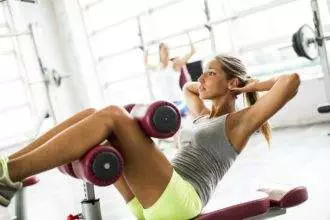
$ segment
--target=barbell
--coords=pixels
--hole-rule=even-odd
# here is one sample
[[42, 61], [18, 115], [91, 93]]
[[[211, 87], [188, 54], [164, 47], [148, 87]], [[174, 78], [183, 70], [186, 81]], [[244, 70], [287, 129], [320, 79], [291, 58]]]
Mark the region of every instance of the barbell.
[[330, 36], [322, 37], [324, 38], [317, 37], [313, 28], [306, 24], [305, 24], [299, 28], [298, 31], [295, 32], [292, 37], [292, 45], [294, 50], [297, 54], [299, 56], [304, 57], [310, 60], [314, 60], [319, 57], [318, 46], [322, 46], [323, 40], [323, 39], [327, 40], [330, 39]]

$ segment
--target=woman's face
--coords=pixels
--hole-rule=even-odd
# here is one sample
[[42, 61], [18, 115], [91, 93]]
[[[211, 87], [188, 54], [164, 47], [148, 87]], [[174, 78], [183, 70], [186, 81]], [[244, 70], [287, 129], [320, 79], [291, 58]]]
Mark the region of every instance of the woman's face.
[[212, 99], [217, 98], [226, 94], [231, 91], [228, 88], [228, 80], [226, 80], [225, 74], [220, 63], [216, 60], [214, 59], [207, 64], [202, 74], [201, 75], [198, 79], [201, 85], [200, 84], [199, 91], [199, 97], [202, 99]]

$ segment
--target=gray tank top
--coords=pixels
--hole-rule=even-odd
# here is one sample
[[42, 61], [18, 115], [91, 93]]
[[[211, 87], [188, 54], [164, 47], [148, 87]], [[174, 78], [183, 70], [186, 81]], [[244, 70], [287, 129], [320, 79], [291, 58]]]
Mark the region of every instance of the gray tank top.
[[172, 160], [171, 162], [174, 168], [179, 175], [186, 180], [191, 183], [200, 197], [204, 208], [209, 200], [212, 193], [215, 189], [218, 183], [224, 175], [236, 158], [238, 154], [226, 136], [225, 125], [227, 114], [225, 115], [213, 118], [208, 118], [208, 116], [201, 116], [195, 119], [189, 130], [183, 129], [180, 134], [179, 145], [180, 143], [180, 149]]

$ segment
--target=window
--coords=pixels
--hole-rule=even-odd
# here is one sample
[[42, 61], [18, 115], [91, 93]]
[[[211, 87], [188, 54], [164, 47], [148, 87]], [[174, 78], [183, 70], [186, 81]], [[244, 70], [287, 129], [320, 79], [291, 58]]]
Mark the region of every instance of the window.
[[147, 0], [148, 6], [151, 8], [159, 7], [163, 5], [167, 5], [166, 4], [179, 2], [181, 0]]
[[224, 0], [221, 1], [217, 0], [208, 0], [208, 3], [210, 12], [210, 16], [212, 21], [219, 20], [229, 17], [231, 13], [229, 6], [229, 0]]
[[143, 77], [133, 77], [127, 80], [115, 83], [109, 85], [106, 90], [107, 94], [107, 103], [112, 104], [121, 105], [121, 106], [132, 103], [146, 103], [150, 101], [150, 94], [148, 88], [147, 81], [146, 77], [142, 76]]
[[264, 5], [275, 1], [273, 0], [251, 0], [247, 1], [241, 0], [231, 0], [230, 3], [231, 8], [236, 12], [244, 11], [249, 9]]
[[[222, 23], [219, 25], [214, 26], [217, 48], [218, 52], [233, 50], [240, 55], [245, 62], [251, 74], [259, 75], [272, 74], [290, 71], [308, 72], [312, 74], [321, 70], [319, 61], [312, 62], [304, 58], [298, 58], [292, 47], [292, 36], [303, 24], [307, 23], [313, 27], [313, 21], [310, 1], [289, 1], [280, 3], [273, 1], [249, 1], [248, 4], [240, 0], [230, 1], [232, 11], [231, 15], [237, 15], [238, 17], [233, 19], [229, 22]], [[218, 36], [222, 37], [221, 42], [223, 46], [219, 46]], [[292, 11], [295, 11], [294, 16], [292, 16]], [[232, 49], [230, 46], [232, 43]]]
[[[139, 83], [139, 86], [149, 86], [143, 63], [144, 51], [138, 48], [146, 48], [148, 52], [148, 63], [153, 64], [159, 64], [158, 46], [160, 42], [168, 43], [170, 50], [170, 57], [183, 56], [190, 51], [188, 34], [194, 42], [197, 53], [190, 61], [203, 60], [216, 53], [232, 53], [237, 54], [245, 61], [251, 74], [260, 75], [269, 75], [287, 71], [302, 70], [299, 72], [314, 72], [321, 71], [319, 61], [312, 62], [305, 59], [297, 57], [292, 47], [291, 37], [301, 25], [306, 23], [313, 26], [312, 10], [309, 0], [284, 0], [280, 1], [272, 0], [226, 0], [222, 1], [216, 0], [145, 0], [137, 2], [132, 0], [119, 1], [101, 0], [80, 0], [87, 25], [88, 32], [101, 81], [105, 83], [106, 92], [109, 101], [120, 102], [114, 95], [128, 92], [120, 89], [120, 85]], [[330, 33], [330, 23], [329, 14], [327, 11], [323, 23], [327, 26], [326, 30]], [[325, 8], [325, 1], [319, 5], [324, 15]], [[131, 98], [127, 95], [128, 99], [138, 99], [135, 93]], [[206, 13], [205, 6], [209, 9], [209, 19]], [[148, 94], [152, 88], [148, 88], [143, 94]], [[148, 95], [141, 95], [142, 98]]]
[[203, 1], [188, 1], [186, 0], [163, 8], [155, 11], [148, 16], [144, 16], [141, 18], [142, 22], [142, 30], [145, 37], [145, 41], [149, 41], [165, 37], [174, 33], [179, 33], [183, 31], [196, 26], [201, 25], [205, 23], [206, 19], [204, 12], [203, 13], [204, 8]]
[[92, 36], [91, 35], [91, 40], [95, 55], [99, 58], [110, 53], [114, 53], [119, 52], [123, 50], [131, 48], [140, 44], [140, 39], [138, 35], [137, 25], [137, 21], [135, 20], [130, 20], [118, 26], [113, 27], [106, 30], [98, 33]]
[[[34, 98], [38, 96], [38, 100], [43, 100], [43, 103], [38, 103], [39, 110], [47, 108], [44, 99], [44, 84], [42, 83], [31, 86], [29, 82], [36, 81], [41, 81], [42, 79], [32, 41], [31, 36], [23, 33], [14, 33], [12, 26], [11, 19], [7, 2], [4, 2], [0, 4], [0, 65], [1, 69], [0, 76], [0, 100], [1, 104], [0, 111], [0, 148], [4, 148], [11, 145], [11, 146], [28, 140], [34, 131], [35, 122], [37, 117], [37, 105]], [[16, 34], [16, 36], [10, 35]]]
[[87, 27], [90, 33], [96, 30], [98, 30], [121, 21], [139, 13], [142, 11], [146, 10], [146, 6], [143, 0], [135, 1], [130, 0], [112, 1], [107, 0], [103, 0], [98, 2], [99, 3], [85, 9], [84, 13], [86, 18]]
[[[6, 83], [0, 85], [0, 102], [2, 103], [0, 111], [9, 107], [12, 107], [21, 105], [27, 102], [26, 96], [25, 94], [24, 87], [21, 81], [17, 80], [14, 81]], [[7, 94], [10, 92], [10, 95]]]
[[86, 7], [92, 4], [94, 4], [100, 1], [101, 0], [79, 0], [80, 4], [84, 7]]
[[[18, 135], [16, 136], [24, 135], [26, 139], [27, 134], [31, 131], [33, 123], [30, 110], [28, 106], [24, 107], [15, 109], [11, 109], [10, 111], [3, 111], [0, 115], [1, 124], [0, 129], [1, 136], [0, 137], [1, 140], [7, 140], [5, 139]], [[12, 123], [15, 122], [17, 123]]]
[[141, 50], [140, 49], [136, 49], [119, 55], [108, 58], [99, 63], [101, 80], [103, 82], [114, 82], [125, 79], [128, 79], [137, 75], [143, 75], [145, 71], [143, 60], [143, 55]]
[[[8, 51], [3, 50], [5, 51], [0, 52], [0, 65], [2, 70], [0, 73], [0, 83], [3, 84], [9, 81], [18, 80], [19, 78], [19, 72], [16, 59], [14, 50], [11, 48], [12, 49], [8, 49]], [[0, 43], [2, 43], [2, 42], [0, 38]], [[8, 47], [8, 45], [5, 46]]]
[[40, 69], [36, 54], [36, 51], [34, 50], [33, 43], [31, 36], [27, 35], [23, 35], [18, 37], [18, 39], [20, 43], [20, 49], [24, 52], [20, 54], [24, 63], [24, 69], [25, 67], [27, 71], [28, 70], [26, 75], [28, 82], [39, 82], [44, 79], [43, 78]]
[[[165, 37], [167, 39], [162, 40], [170, 45], [171, 54], [174, 56], [183, 56], [190, 51], [189, 39], [184, 30], [191, 29], [199, 25], [201, 27], [190, 31], [190, 36], [196, 43], [195, 47], [201, 51], [200, 56], [206, 56], [210, 48], [209, 32], [203, 26], [206, 20], [204, 12], [204, 2], [200, 0], [194, 1], [149, 1], [138, 1], [127, 0], [119, 2], [106, 0], [98, 1], [81, 0], [80, 3], [82, 7], [88, 35], [91, 43], [93, 56], [96, 61], [98, 76], [103, 84], [107, 100], [109, 102], [117, 103], [126, 102], [130, 100], [141, 101], [149, 100], [152, 89], [148, 82], [151, 78], [148, 80], [144, 64], [144, 53], [141, 49], [142, 38], [148, 49], [150, 63], [159, 63], [158, 50], [158, 40]], [[131, 91], [126, 85], [124, 90], [121, 86], [126, 83], [141, 88], [139, 91]], [[141, 27], [141, 34], [139, 28], [139, 20]], [[128, 100], [123, 99], [126, 95]], [[135, 94], [129, 94], [130, 91]], [[154, 41], [154, 44], [149, 44]]]
[[[237, 26], [237, 37], [235, 40], [240, 48], [248, 45], [270, 40], [285, 36], [292, 36], [294, 32], [298, 30], [300, 26], [306, 23], [312, 25], [313, 25], [312, 11], [308, 2], [304, 1], [294, 1], [294, 2], [266, 10], [247, 16], [238, 19], [236, 24]], [[294, 16], [290, 16], [293, 11], [295, 11]]]
[[218, 53], [224, 53], [233, 51], [233, 46], [230, 28], [231, 26], [230, 22], [226, 22], [214, 26], [214, 32], [216, 45], [216, 49]]

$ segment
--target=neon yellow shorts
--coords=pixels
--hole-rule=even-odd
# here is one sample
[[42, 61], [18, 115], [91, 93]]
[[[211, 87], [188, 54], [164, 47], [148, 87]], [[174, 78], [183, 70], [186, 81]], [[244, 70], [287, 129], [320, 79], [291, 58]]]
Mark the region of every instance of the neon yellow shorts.
[[150, 208], [144, 209], [135, 196], [128, 204], [129, 209], [133, 212], [137, 219], [158, 220], [184, 220], [191, 219], [199, 215], [202, 209], [202, 203], [197, 193], [191, 184], [183, 179], [180, 175], [176, 173], [173, 168], [173, 173], [170, 181], [163, 193], [160, 197]]

